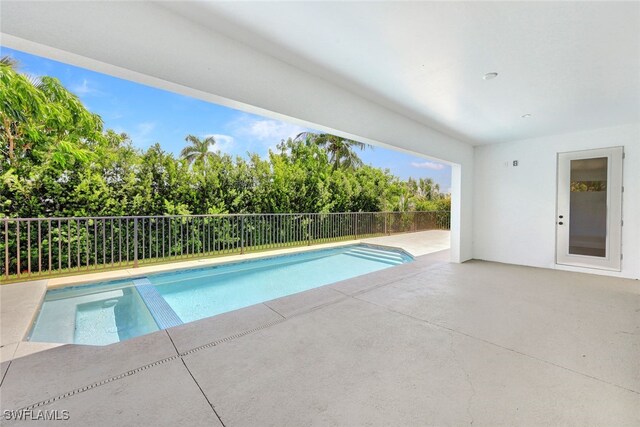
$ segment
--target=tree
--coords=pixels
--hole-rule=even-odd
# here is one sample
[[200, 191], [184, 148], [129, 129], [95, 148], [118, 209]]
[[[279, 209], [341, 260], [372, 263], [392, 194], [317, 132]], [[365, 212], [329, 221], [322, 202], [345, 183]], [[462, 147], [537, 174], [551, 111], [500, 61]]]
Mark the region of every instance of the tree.
[[43, 77], [37, 80], [17, 72], [15, 61], [4, 58], [0, 61], [0, 155], [0, 202], [3, 212], [20, 212], [22, 216], [35, 216], [41, 214], [51, 214], [61, 206], [58, 199], [69, 196], [65, 189], [77, 176], [77, 172], [94, 159], [97, 148], [104, 143], [104, 137], [101, 118], [87, 110], [79, 99], [69, 91], [55, 78]]
[[438, 199], [440, 196], [440, 189], [438, 184], [434, 182], [432, 178], [419, 178], [418, 181], [413, 181], [410, 177], [409, 181], [412, 181], [416, 183], [416, 187], [415, 191], [418, 196], [431, 200]]
[[216, 156], [216, 154], [209, 150], [215, 145], [216, 141], [212, 135], [202, 139], [192, 135], [188, 135], [184, 140], [191, 144], [187, 146], [181, 151], [180, 157], [186, 159], [189, 164], [193, 164], [195, 162], [199, 162], [206, 164], [208, 159]]
[[9, 56], [4, 56], [0, 58], [0, 66], [6, 66], [11, 68], [16, 69], [18, 64], [16, 60], [13, 58]]
[[18, 72], [16, 62], [10, 57], [0, 58], [0, 216], [19, 217], [53, 217], [235, 213], [347, 212], [393, 210], [448, 210], [449, 199], [439, 193], [437, 184], [430, 179], [401, 180], [386, 170], [363, 164], [356, 152], [370, 147], [364, 144], [332, 135], [306, 132], [283, 142], [265, 158], [253, 153], [246, 158], [211, 152], [217, 141], [212, 137], [204, 138], [188, 135], [180, 158], [156, 144], [144, 150], [138, 149], [127, 135], [104, 129], [100, 117], [89, 112], [79, 99], [62, 86], [58, 80], [48, 77], [36, 79]]
[[341, 168], [353, 169], [362, 166], [362, 161], [354, 150], [356, 148], [362, 151], [368, 148], [372, 148], [370, 145], [329, 134], [318, 134], [310, 132], [302, 132], [296, 136], [295, 141], [303, 141], [316, 144], [326, 149], [329, 154], [329, 158], [335, 170]]
[[265, 197], [267, 205], [266, 212], [332, 212], [332, 195], [329, 191], [328, 181], [333, 170], [326, 151], [318, 145], [305, 143], [298, 140], [289, 139], [278, 144], [279, 153], [270, 152], [269, 160], [271, 164], [271, 179]]

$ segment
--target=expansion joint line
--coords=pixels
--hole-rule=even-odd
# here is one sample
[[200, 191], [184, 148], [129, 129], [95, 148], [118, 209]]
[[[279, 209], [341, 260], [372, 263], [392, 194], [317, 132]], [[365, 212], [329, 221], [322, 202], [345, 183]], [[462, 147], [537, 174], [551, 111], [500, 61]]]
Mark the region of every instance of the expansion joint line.
[[[180, 356], [181, 361], [184, 367], [198, 388], [200, 392], [206, 401], [222, 426], [225, 427], [225, 424], [206, 394], [185, 362], [184, 357]], [[167, 331], [167, 335], [177, 353], [179, 351], [172, 338], [170, 334]]]
[[222, 338], [203, 345], [169, 357], [165, 358], [102, 380], [83, 387], [77, 388], [63, 394], [34, 403], [19, 409], [18, 411], [27, 411], [82, 393], [102, 386], [110, 383], [133, 375], [154, 367], [162, 365], [182, 358], [182, 357], [190, 355], [202, 350], [213, 347], [218, 345], [270, 327], [276, 325], [285, 321], [287, 319], [278, 319], [252, 329], [247, 330], [228, 336]]

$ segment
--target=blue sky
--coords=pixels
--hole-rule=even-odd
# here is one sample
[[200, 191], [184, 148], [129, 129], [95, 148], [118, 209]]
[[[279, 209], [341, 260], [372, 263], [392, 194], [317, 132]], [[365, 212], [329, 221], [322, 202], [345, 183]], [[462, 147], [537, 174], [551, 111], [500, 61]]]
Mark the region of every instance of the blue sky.
[[[36, 76], [52, 76], [57, 78], [83, 101], [89, 110], [100, 115], [104, 121], [105, 127], [129, 134], [135, 146], [143, 149], [158, 141], [165, 150], [178, 154], [185, 144], [184, 139], [189, 133], [198, 136], [215, 135], [217, 143], [215, 148], [230, 154], [244, 156], [249, 151], [264, 156], [283, 139], [294, 136], [307, 129], [288, 123], [248, 113], [121, 79], [0, 46], [0, 56], [9, 55], [19, 60], [19, 71]], [[430, 177], [440, 184], [441, 191], [448, 192], [451, 185], [451, 171], [450, 166], [418, 157], [374, 146], [374, 150], [361, 151], [360, 156], [366, 164], [389, 169], [394, 174], [404, 179], [411, 177]]]

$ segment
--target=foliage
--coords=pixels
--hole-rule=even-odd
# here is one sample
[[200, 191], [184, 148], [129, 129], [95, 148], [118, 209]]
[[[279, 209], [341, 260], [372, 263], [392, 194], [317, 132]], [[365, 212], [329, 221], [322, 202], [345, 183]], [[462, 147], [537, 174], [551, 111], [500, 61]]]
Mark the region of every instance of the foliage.
[[181, 152], [181, 157], [185, 158], [189, 164], [196, 162], [207, 163], [205, 162], [216, 155], [210, 150], [216, 143], [214, 136], [209, 136], [202, 139], [192, 135], [188, 135], [185, 139], [191, 145], [187, 145]]
[[308, 132], [302, 132], [296, 136], [295, 141], [300, 142], [302, 141], [308, 144], [315, 144], [326, 149], [330, 157], [330, 161], [335, 169], [343, 168], [352, 169], [362, 166], [362, 162], [353, 148], [361, 150], [372, 148], [370, 145], [347, 139], [334, 135], [324, 133], [319, 134]]
[[305, 133], [281, 142], [265, 159], [253, 153], [244, 159], [213, 151], [214, 137], [200, 138], [190, 135], [185, 138], [188, 143], [178, 158], [156, 144], [143, 151], [135, 148], [127, 135], [104, 129], [101, 118], [87, 110], [79, 99], [52, 77], [31, 78], [16, 71], [16, 64], [8, 58], [0, 58], [0, 216], [23, 217], [43, 217], [290, 212], [315, 212], [435, 210], [448, 210], [450, 201], [431, 179], [401, 181], [388, 171], [363, 164], [354, 150], [368, 148], [365, 144], [326, 134]]
[[571, 181], [571, 192], [601, 192], [606, 191], [606, 181]]

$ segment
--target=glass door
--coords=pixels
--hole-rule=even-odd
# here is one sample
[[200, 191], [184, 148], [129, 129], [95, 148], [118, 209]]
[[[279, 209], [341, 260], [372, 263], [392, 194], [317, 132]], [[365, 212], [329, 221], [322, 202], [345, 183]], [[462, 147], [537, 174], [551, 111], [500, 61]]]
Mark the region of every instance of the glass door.
[[622, 147], [558, 154], [558, 175], [556, 232], [557, 248], [557, 264], [616, 270], [620, 271], [621, 259], [622, 193], [622, 167], [623, 151]]

